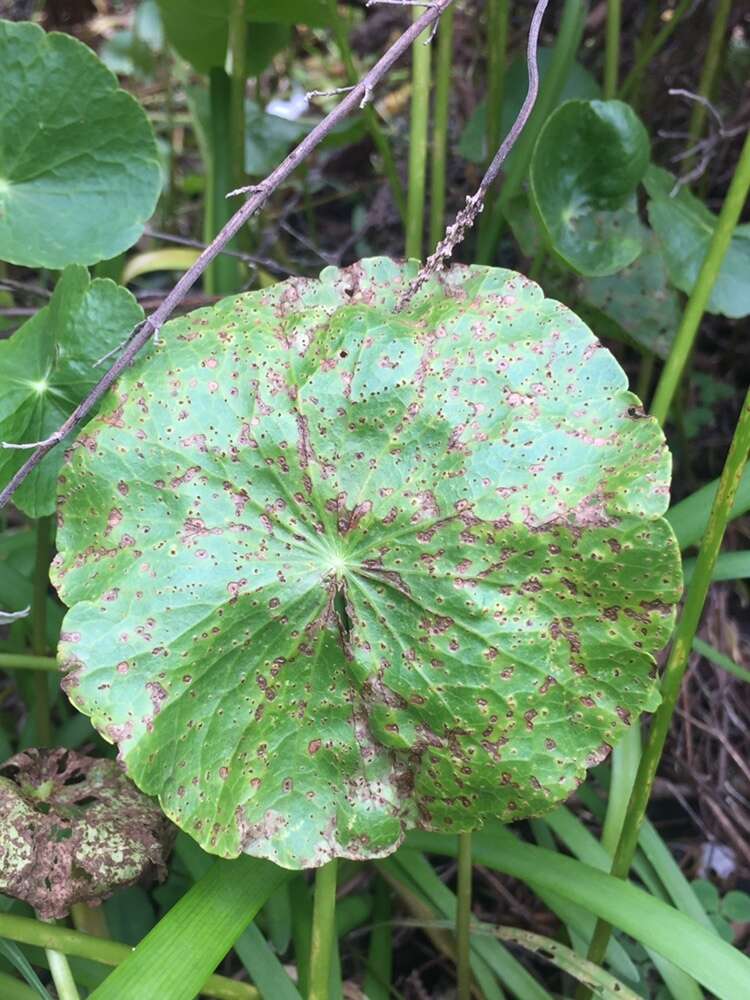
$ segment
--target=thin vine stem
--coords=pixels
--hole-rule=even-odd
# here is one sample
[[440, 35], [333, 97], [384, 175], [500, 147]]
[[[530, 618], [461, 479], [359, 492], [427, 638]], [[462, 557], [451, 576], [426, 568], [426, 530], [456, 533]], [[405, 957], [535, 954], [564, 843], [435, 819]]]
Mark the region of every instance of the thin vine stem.
[[316, 870], [311, 944], [308, 1000], [328, 1000], [334, 944], [336, 936], [335, 923], [336, 890], [337, 878], [337, 862], [335, 859]]
[[7, 653], [0, 653], [0, 669], [6, 670], [11, 669], [32, 670], [44, 672], [57, 671], [58, 667], [57, 661], [54, 657]]
[[248, 23], [245, 16], [245, 0], [231, 0], [229, 11], [228, 30], [228, 44], [230, 87], [231, 164], [232, 172], [232, 186], [239, 187], [245, 182], [245, 102], [247, 79], [247, 31]]
[[419, 18], [413, 22], [331, 112], [311, 130], [275, 169], [260, 183], [247, 190], [249, 197], [208, 245], [195, 262], [180, 278], [155, 311], [133, 331], [117, 360], [73, 412], [48, 439], [41, 443], [0, 493], [0, 509], [5, 506], [17, 489], [44, 457], [78, 427], [154, 334], [158, 332], [213, 260], [242, 228], [266, 203], [272, 194], [334, 129], [353, 111], [370, 103], [376, 86], [424, 30], [431, 27], [454, 0], [432, 0], [431, 4]]
[[670, 408], [692, 349], [713, 288], [732, 238], [750, 189], [750, 131], [745, 140], [741, 154], [726, 196], [705, 258], [687, 303], [668, 359], [662, 371], [654, 396], [651, 413], [663, 424], [667, 418]]
[[[430, 32], [426, 31], [415, 40], [412, 49], [412, 81], [408, 171], [407, 210], [405, 253], [406, 258], [421, 259], [423, 244], [430, 99], [431, 57]], [[414, 21], [419, 19], [419, 8], [414, 8]]]
[[[732, 4], [732, 0], [719, 0], [712, 20], [707, 47], [697, 91], [698, 95], [710, 102], [718, 70]], [[702, 134], [707, 114], [706, 103], [696, 100], [693, 104], [688, 130], [687, 149], [692, 149]]]
[[[37, 519], [36, 525], [36, 547], [31, 616], [32, 650], [34, 657], [44, 657], [47, 651], [47, 606], [49, 579], [49, 569], [51, 557], [52, 521], [51, 515]], [[49, 696], [48, 679], [45, 671], [37, 671], [34, 676], [33, 692], [34, 702], [34, 714], [37, 746], [50, 746], [52, 741], [51, 709]]]
[[[748, 390], [735, 430], [700, 548], [695, 569], [675, 632], [661, 684], [662, 701], [653, 718], [647, 742], [641, 759], [620, 838], [615, 853], [610, 874], [625, 879], [630, 869], [661, 757], [671, 725], [681, 686], [710, 585], [714, 568], [750, 449], [750, 390]], [[611, 925], [598, 919], [587, 957], [596, 964], [602, 962], [611, 933]]]
[[446, 184], [447, 168], [447, 152], [453, 45], [453, 30], [454, 8], [450, 7], [446, 12], [441, 23], [437, 45], [432, 147], [429, 245], [432, 252], [443, 235], [445, 225]]
[[638, 53], [634, 64], [622, 85], [618, 96], [624, 101], [634, 97], [637, 92], [643, 74], [652, 61], [661, 50], [674, 32], [684, 16], [695, 6], [695, 0], [682, 0], [674, 10], [670, 19], [666, 21], [660, 31], [648, 41]]
[[470, 1000], [471, 990], [470, 941], [472, 890], [472, 836], [470, 832], [459, 834], [458, 853], [456, 927], [457, 1000]]
[[611, 100], [616, 96], [617, 90], [620, 57], [621, 11], [621, 0], [608, 0], [605, 45], [605, 62], [603, 96], [605, 100]]

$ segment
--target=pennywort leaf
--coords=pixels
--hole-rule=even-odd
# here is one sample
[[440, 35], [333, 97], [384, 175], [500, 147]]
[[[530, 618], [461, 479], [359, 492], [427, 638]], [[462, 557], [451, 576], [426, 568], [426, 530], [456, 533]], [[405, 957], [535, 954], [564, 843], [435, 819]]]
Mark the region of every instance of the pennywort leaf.
[[[40, 310], [8, 339], [0, 342], [0, 442], [19, 444], [42, 440], [59, 427], [99, 379], [101, 371], [93, 367], [94, 363], [122, 342], [143, 318], [143, 311], [131, 293], [108, 279], [91, 280], [85, 267], [70, 265], [63, 273], [48, 305]], [[55, 507], [55, 481], [63, 459], [62, 449], [57, 449], [46, 456], [13, 496], [15, 504], [32, 518], [52, 514]], [[0, 485], [5, 485], [30, 454], [25, 449], [0, 448]]]
[[68, 34], [46, 33], [35, 24], [0, 21], [0, 75], [4, 84], [0, 121], [0, 260], [31, 267], [62, 268], [71, 263], [90, 264], [113, 257], [135, 243], [154, 209], [162, 185], [155, 138], [147, 116], [136, 100], [118, 87], [116, 78], [89, 48]]
[[410, 827], [459, 830], [479, 826], [487, 815], [512, 819], [545, 812], [569, 794], [656, 696], [654, 657], [669, 635], [680, 584], [678, 547], [664, 519], [671, 463], [657, 422], [644, 416], [621, 368], [577, 317], [519, 274], [499, 269], [456, 266], [397, 311], [398, 296], [417, 268], [380, 258], [226, 300], [167, 325], [162, 343], [125, 375], [75, 449], [61, 478], [59, 550], [52, 577], [69, 607], [59, 651], [71, 700], [119, 750], [132, 779], [207, 850], [230, 857], [242, 851], [291, 867], [317, 866], [334, 856], [358, 858], [390, 854]]

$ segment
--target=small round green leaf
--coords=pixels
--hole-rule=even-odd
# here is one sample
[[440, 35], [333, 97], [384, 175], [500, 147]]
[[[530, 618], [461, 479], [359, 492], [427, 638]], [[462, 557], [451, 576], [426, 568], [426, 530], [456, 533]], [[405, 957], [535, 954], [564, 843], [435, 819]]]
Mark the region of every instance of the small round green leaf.
[[577, 317], [519, 274], [499, 269], [457, 266], [429, 284], [400, 312], [397, 298], [417, 268], [379, 258], [236, 297], [168, 324], [160, 345], [124, 376], [74, 449], [61, 477], [59, 549], [52, 576], [69, 610], [59, 650], [69, 697], [118, 748], [130, 776], [209, 851], [232, 857], [242, 850], [289, 867], [317, 866], [332, 857], [378, 857], [395, 850], [408, 827], [458, 831], [477, 827], [487, 815], [513, 819], [543, 813], [569, 794], [656, 696], [654, 654], [669, 636], [680, 587], [679, 552], [663, 514], [668, 501], [670, 461], [658, 423], [644, 415], [619, 366]]
[[635, 191], [648, 166], [650, 150], [648, 135], [641, 121], [629, 106], [619, 101], [573, 100], [561, 105], [548, 119], [539, 135], [533, 154], [530, 171], [532, 197], [550, 243], [555, 252], [580, 273], [591, 276], [612, 274], [630, 264], [641, 252], [640, 225], [637, 214]]
[[158, 198], [162, 183], [155, 139], [146, 114], [134, 98], [118, 88], [117, 80], [87, 46], [67, 34], [45, 33], [35, 24], [0, 21], [0, 77], [3, 86], [0, 134], [0, 260], [31, 267], [62, 268], [71, 263], [90, 264], [113, 257], [132, 245], [140, 236]]
[[[143, 310], [129, 291], [108, 279], [91, 279], [83, 266], [71, 265], [63, 273], [48, 305], [40, 310], [8, 339], [0, 342], [0, 442], [19, 445], [43, 440], [58, 429], [101, 377], [101, 371], [93, 364], [121, 343], [143, 318]], [[14, 503], [31, 518], [52, 514], [55, 508], [56, 478], [63, 461], [62, 448], [57, 448], [47, 455], [14, 494]], [[25, 449], [0, 447], [0, 486], [4, 487], [32, 452]]]

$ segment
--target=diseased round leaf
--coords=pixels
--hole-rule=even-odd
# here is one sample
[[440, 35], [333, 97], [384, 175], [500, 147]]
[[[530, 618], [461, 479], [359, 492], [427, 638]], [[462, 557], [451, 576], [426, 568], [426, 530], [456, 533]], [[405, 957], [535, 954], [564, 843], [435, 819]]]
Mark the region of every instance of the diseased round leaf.
[[[684, 186], [675, 192], [676, 178], [666, 171], [651, 164], [644, 178], [644, 184], [649, 195], [648, 212], [650, 222], [658, 237], [671, 279], [675, 286], [688, 295], [692, 292], [716, 228], [717, 217]], [[750, 314], [750, 223], [737, 226], [710, 295], [708, 310], [732, 318], [739, 318]]]
[[155, 803], [141, 794], [114, 761], [84, 756], [63, 748], [50, 750], [30, 748], [6, 761], [0, 769], [0, 890], [31, 905], [42, 919], [65, 917], [74, 902], [97, 902], [109, 896], [115, 888], [132, 884], [147, 873], [163, 878], [175, 831]]
[[162, 183], [155, 139], [146, 114], [134, 98], [119, 88], [115, 77], [88, 47], [67, 34], [46, 33], [35, 24], [0, 21], [0, 77], [3, 83], [0, 140], [0, 259], [19, 265], [60, 269], [70, 263], [89, 264], [115, 256], [136, 242], [155, 207]]
[[654, 653], [667, 641], [680, 588], [679, 551], [664, 519], [671, 462], [657, 422], [644, 416], [618, 365], [576, 316], [521, 275], [501, 269], [455, 266], [397, 313], [398, 295], [417, 268], [378, 258], [233, 298], [168, 324], [161, 344], [123, 378], [75, 448], [61, 478], [59, 549], [52, 576], [69, 610], [60, 646], [66, 692], [107, 739], [117, 742], [130, 776], [209, 851], [232, 857], [242, 850], [289, 867], [316, 866], [333, 857], [379, 857], [394, 850], [408, 827], [463, 831], [494, 815], [509, 820], [544, 812], [565, 798], [656, 695]]
[[539, 135], [531, 161], [530, 176], [532, 198], [552, 247], [565, 261], [582, 274], [596, 276], [612, 274], [630, 264], [642, 249], [635, 191], [648, 166], [650, 148], [647, 130], [629, 106], [619, 101], [571, 100], [560, 106], [548, 119]]
[[[101, 377], [101, 370], [93, 367], [94, 363], [120, 344], [143, 318], [143, 310], [129, 291], [108, 279], [91, 279], [83, 266], [71, 265], [61, 275], [48, 305], [40, 310], [8, 339], [0, 342], [0, 441], [18, 444], [44, 440], [63, 423]], [[63, 461], [62, 449], [58, 448], [48, 454], [14, 494], [14, 503], [31, 518], [54, 513], [57, 476]], [[29, 450], [0, 448], [0, 487], [4, 487], [29, 456]]]

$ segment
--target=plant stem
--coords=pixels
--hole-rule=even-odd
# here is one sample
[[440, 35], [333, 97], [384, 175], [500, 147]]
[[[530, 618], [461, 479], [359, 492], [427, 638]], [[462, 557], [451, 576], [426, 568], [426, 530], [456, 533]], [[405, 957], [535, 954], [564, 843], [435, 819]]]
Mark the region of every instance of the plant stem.
[[714, 233], [697, 279], [685, 308], [670, 355], [662, 371], [654, 396], [651, 413], [664, 424], [690, 354], [713, 287], [740, 216], [750, 188], [750, 133], [747, 134], [739, 160], [718, 218]]
[[439, 29], [436, 62], [436, 76], [433, 123], [429, 246], [432, 251], [442, 237], [445, 225], [446, 181], [446, 168], [449, 110], [452, 65], [454, 8], [450, 6], [443, 17]]
[[247, 21], [245, 15], [245, 0], [230, 0], [228, 27], [228, 70], [230, 77], [230, 127], [232, 188], [241, 187], [245, 182], [245, 102], [247, 78], [246, 59], [247, 37]]
[[[701, 96], [707, 100], [711, 98], [718, 69], [731, 6], [732, 0], [718, 0], [716, 11], [713, 16], [706, 53], [697, 92]], [[693, 147], [702, 134], [707, 112], [705, 104], [699, 101], [694, 101], [689, 126], [689, 136], [687, 142], [687, 149]]]
[[[31, 618], [32, 648], [35, 657], [43, 657], [47, 650], [46, 630], [47, 626], [47, 604], [51, 553], [52, 519], [49, 515], [38, 519], [36, 523], [36, 549]], [[36, 733], [36, 742], [38, 746], [50, 746], [52, 739], [48, 679], [45, 671], [39, 671], [34, 676], [33, 694], [34, 698], [34, 714]]]
[[109, 939], [109, 931], [103, 906], [90, 906], [83, 902], [73, 903], [71, 910], [71, 917], [76, 930], [104, 939]]
[[63, 953], [47, 948], [45, 952], [49, 964], [49, 968], [59, 1000], [80, 1000], [80, 996], [67, 959]]
[[[750, 448], [750, 393], [749, 389], [737, 423], [699, 553], [694, 573], [677, 627], [661, 683], [662, 702], [654, 716], [646, 745], [638, 770], [621, 835], [614, 857], [611, 874], [625, 879], [630, 869], [659, 763], [669, 730], [683, 679], [726, 527]], [[598, 920], [587, 958], [601, 964], [611, 932], [611, 924]]]
[[308, 1000], [328, 1000], [334, 941], [336, 936], [335, 927], [335, 918], [337, 861], [334, 859], [316, 871], [315, 880]]
[[487, 5], [488, 36], [487, 59], [488, 69], [486, 121], [487, 129], [487, 162], [490, 161], [501, 140], [502, 114], [509, 28], [510, 0], [488, 0]]
[[29, 669], [43, 671], [57, 671], [58, 667], [55, 657], [25, 655], [21, 653], [15, 654], [11, 653], [9, 654], [0, 654], [0, 669]]
[[[226, 198], [226, 193], [233, 189], [233, 161], [231, 127], [231, 102], [232, 82], [223, 68], [212, 68], [209, 75], [210, 117], [209, 138], [211, 161], [206, 206], [205, 235], [208, 240], [211, 234], [224, 227], [232, 214], [231, 202]], [[238, 285], [238, 270], [236, 260], [226, 255], [219, 255], [206, 270], [205, 291], [209, 294], [223, 295], [235, 291]]]
[[605, 61], [603, 95], [605, 100], [611, 100], [616, 96], [620, 55], [621, 0], [608, 0], [606, 29], [605, 52]]
[[470, 832], [459, 834], [458, 857], [456, 927], [457, 1000], [471, 1000], [470, 934], [472, 891], [472, 836]]
[[669, 39], [686, 13], [695, 5], [695, 0], [682, 0], [674, 10], [670, 19], [666, 21], [661, 29], [650, 41], [646, 43], [637, 56], [634, 65], [622, 85], [619, 96], [623, 100], [634, 98], [640, 84], [642, 75], [652, 61]]
[[502, 229], [505, 207], [520, 188], [527, 171], [535, 143], [542, 126], [555, 106], [569, 73], [583, 34], [588, 3], [583, 0], [566, 0], [561, 17], [559, 32], [549, 67], [540, 88], [539, 94], [532, 114], [515, 146], [512, 159], [504, 179], [501, 192], [484, 232], [480, 230], [477, 253], [477, 263], [491, 264], [496, 245]]
[[[426, 162], [427, 162], [431, 59], [431, 45], [426, 44], [430, 34], [426, 30], [415, 41], [412, 47], [412, 80], [411, 109], [405, 252], [407, 258], [421, 259], [424, 223]], [[415, 6], [413, 18], [417, 21], [420, 8]]]
[[373, 927], [371, 931], [366, 975], [363, 988], [366, 996], [371, 1000], [390, 1000], [393, 958], [393, 930], [391, 924], [391, 905], [390, 890], [388, 884], [383, 878], [378, 876], [375, 883], [372, 917]]
[[[38, 946], [68, 955], [89, 959], [107, 966], [118, 966], [134, 952], [130, 946], [110, 940], [106, 940], [63, 927], [8, 913], [0, 913], [0, 937], [26, 944]], [[260, 995], [256, 989], [246, 984], [218, 975], [211, 975], [200, 992], [218, 1000], [260, 1000]]]
[[[391, 145], [379, 121], [377, 113], [371, 105], [367, 105], [364, 110], [364, 118], [376, 149], [382, 160], [383, 170], [390, 187], [394, 201], [404, 224], [406, 220], [406, 205], [403, 187], [398, 172]], [[348, 82], [351, 86], [357, 82], [358, 76], [346, 26], [338, 4], [337, 0], [329, 0], [334, 34], [346, 69]], [[452, 7], [447, 11], [452, 13]]]

